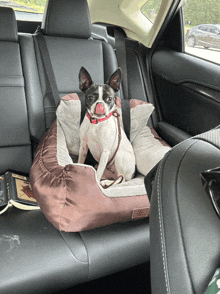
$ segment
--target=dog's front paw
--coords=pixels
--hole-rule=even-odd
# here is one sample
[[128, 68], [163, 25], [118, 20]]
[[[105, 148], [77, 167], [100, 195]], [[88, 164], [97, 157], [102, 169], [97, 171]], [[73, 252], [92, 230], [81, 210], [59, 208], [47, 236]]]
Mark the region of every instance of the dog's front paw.
[[114, 184], [115, 181], [113, 180], [101, 180], [100, 182], [101, 186], [105, 189], [109, 187]]
[[123, 180], [123, 176], [121, 175], [115, 180], [101, 180], [100, 183], [103, 188], [106, 189], [113, 185], [120, 184]]

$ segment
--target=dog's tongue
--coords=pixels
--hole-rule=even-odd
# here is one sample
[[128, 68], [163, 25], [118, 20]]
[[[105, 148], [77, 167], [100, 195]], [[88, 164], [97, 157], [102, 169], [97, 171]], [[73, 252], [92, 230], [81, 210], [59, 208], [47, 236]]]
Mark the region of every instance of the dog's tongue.
[[100, 114], [105, 114], [105, 109], [103, 105], [104, 104], [99, 103], [96, 105], [95, 114], [102, 115]]

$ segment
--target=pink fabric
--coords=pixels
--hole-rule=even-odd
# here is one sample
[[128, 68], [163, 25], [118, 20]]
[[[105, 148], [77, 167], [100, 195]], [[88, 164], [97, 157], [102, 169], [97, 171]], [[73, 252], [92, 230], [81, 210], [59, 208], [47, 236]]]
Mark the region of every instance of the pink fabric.
[[149, 128], [151, 131], [151, 132], [153, 135], [155, 139], [159, 140], [160, 143], [164, 146], [170, 147], [170, 145], [163, 140], [157, 133], [153, 128], [149, 127]]
[[[141, 101], [141, 100], [134, 99], [130, 99], [130, 109], [134, 108], [139, 105], [148, 104], [149, 104], [149, 103]], [[119, 97], [115, 97], [114, 99], [115, 103], [118, 108], [121, 108], [121, 99]]]
[[[31, 169], [30, 176], [31, 185], [35, 196], [43, 212], [50, 222], [59, 230], [69, 232], [74, 232], [86, 230], [119, 222], [131, 220], [136, 214], [138, 218], [148, 216], [150, 209], [150, 204], [147, 195], [132, 196], [124, 197], [108, 197], [103, 194], [98, 185], [95, 178], [95, 173], [94, 169], [88, 166], [82, 166], [75, 164], [68, 165], [64, 168], [57, 163], [57, 122], [55, 121], [39, 146]], [[146, 212], [143, 214], [133, 212], [138, 210]], [[74, 99], [76, 96], [67, 95]]]
[[139, 105], [148, 104], [149, 104], [149, 103], [141, 101], [142, 100], [132, 99], [130, 101], [130, 109], [134, 108]]
[[65, 96], [60, 99], [67, 101], [74, 100], [79, 100], [79, 98], [77, 94], [76, 93], [72, 93], [72, 94], [65, 95]]

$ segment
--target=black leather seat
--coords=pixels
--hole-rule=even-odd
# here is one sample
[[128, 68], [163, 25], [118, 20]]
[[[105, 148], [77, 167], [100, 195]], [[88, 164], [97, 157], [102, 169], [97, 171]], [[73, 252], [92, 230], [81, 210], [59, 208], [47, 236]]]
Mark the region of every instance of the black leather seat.
[[[97, 40], [91, 40], [91, 25], [87, 1], [61, 0], [56, 0], [52, 1], [48, 1], [45, 10], [42, 26], [51, 61], [57, 84], [58, 89], [61, 97], [70, 93], [76, 93], [80, 94], [78, 78], [79, 69], [83, 66], [89, 71], [95, 82], [103, 84], [117, 68], [117, 62], [113, 48], [108, 43]], [[27, 101], [29, 113], [29, 120], [31, 137], [33, 141], [39, 141], [46, 130], [46, 125], [44, 113], [44, 106], [47, 112], [51, 112], [51, 123], [55, 117], [52, 113], [55, 113], [55, 106], [46, 85], [46, 78], [44, 69], [38, 47], [34, 42], [32, 36], [20, 35], [21, 50], [24, 69], [24, 75], [27, 82]]]
[[0, 109], [1, 113], [0, 118], [0, 175], [8, 169], [17, 170], [28, 173], [31, 165], [31, 145], [28, 126], [28, 119], [23, 75], [20, 54], [20, 50], [18, 42], [17, 27], [13, 10], [0, 7], [0, 19], [1, 23], [0, 28]]
[[[105, 227], [79, 233], [68, 233], [60, 232], [51, 225], [40, 211], [22, 211], [15, 208], [11, 208], [1, 215], [0, 238], [0, 294], [17, 293], [50, 293], [110, 274], [149, 261], [149, 224], [148, 219], [132, 222], [120, 223]], [[3, 173], [9, 168], [19, 172], [24, 172], [28, 173], [31, 165], [31, 151], [39, 141], [46, 130], [44, 107], [54, 115], [54, 106], [46, 89], [45, 74], [39, 57], [35, 58], [38, 51], [31, 34], [20, 34], [18, 44], [15, 18], [12, 10], [5, 8], [0, 13], [9, 15], [13, 15], [9, 18], [4, 16], [0, 18], [3, 27], [10, 22], [11, 26], [7, 32], [8, 37], [13, 27], [13, 40], [2, 41], [0, 36], [0, 48], [6, 43], [12, 42], [16, 50], [17, 62], [15, 68], [11, 67], [10, 75], [15, 75], [19, 69], [19, 87], [15, 94], [12, 84], [12, 91], [0, 88], [0, 103], [3, 103], [5, 112], [1, 121], [6, 130], [13, 132], [16, 128], [21, 129], [23, 133], [18, 144], [18, 140], [7, 142], [10, 132], [1, 141], [0, 152], [4, 151], [5, 156], [0, 156], [0, 164]], [[114, 52], [111, 46], [104, 42], [90, 40], [90, 25], [87, 2], [83, 0], [51, 0], [48, 4], [44, 20], [43, 27], [59, 90], [61, 96], [67, 93], [78, 92], [78, 70], [83, 65], [89, 70], [96, 81], [103, 83], [116, 68], [117, 64]], [[14, 50], [8, 47], [0, 56], [2, 61], [0, 69], [8, 66], [3, 60], [13, 58]], [[21, 157], [16, 156], [11, 157], [11, 150], [13, 144], [17, 147], [21, 143], [23, 152]], [[12, 115], [20, 109], [19, 115], [22, 125], [13, 117], [11, 121], [6, 117], [7, 112]], [[19, 49], [20, 47], [23, 73], [21, 69]], [[4, 100], [6, 94], [8, 99]]]
[[150, 221], [151, 233], [150, 232], [151, 244], [151, 268], [152, 294], [164, 293], [181, 294], [204, 293], [215, 271], [219, 267], [220, 257], [220, 221], [214, 210], [210, 200], [203, 188], [200, 173], [208, 169], [220, 166], [220, 130], [217, 129], [185, 141], [173, 148], [171, 152], [167, 155], [159, 166], [152, 195]]

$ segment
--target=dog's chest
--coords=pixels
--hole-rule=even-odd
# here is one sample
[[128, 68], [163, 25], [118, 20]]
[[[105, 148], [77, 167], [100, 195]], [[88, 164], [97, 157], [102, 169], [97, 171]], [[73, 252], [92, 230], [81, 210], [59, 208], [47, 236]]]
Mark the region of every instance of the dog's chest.
[[105, 121], [97, 124], [92, 124], [89, 122], [85, 131], [85, 136], [87, 137], [88, 147], [94, 158], [98, 161], [99, 161], [101, 155], [104, 149], [106, 150], [110, 150], [110, 153], [114, 152], [115, 148], [116, 148], [115, 145], [117, 145], [117, 124], [115, 118], [112, 117]]

